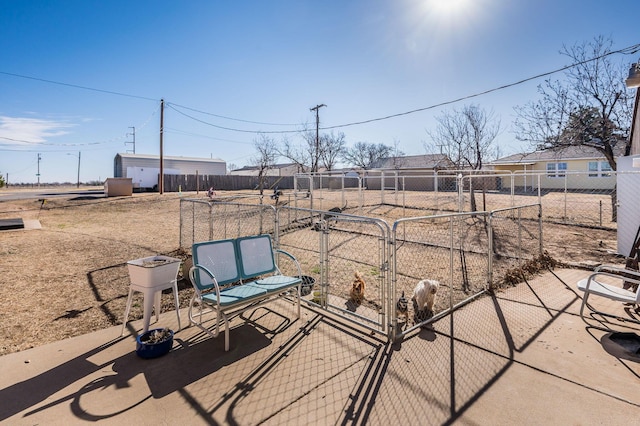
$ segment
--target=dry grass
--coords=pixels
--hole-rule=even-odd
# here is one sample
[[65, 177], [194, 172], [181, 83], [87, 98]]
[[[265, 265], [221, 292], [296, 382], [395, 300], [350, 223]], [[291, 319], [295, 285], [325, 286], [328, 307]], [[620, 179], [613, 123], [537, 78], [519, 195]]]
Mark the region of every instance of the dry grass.
[[[43, 205], [38, 199], [0, 203], [0, 218], [20, 217], [24, 220], [39, 219], [43, 229], [34, 230], [8, 231], [0, 232], [0, 250], [2, 285], [0, 289], [0, 317], [2, 318], [0, 355], [23, 350], [35, 346], [86, 333], [121, 323], [129, 286], [126, 261], [159, 253], [176, 255], [179, 241], [179, 198], [173, 195], [137, 194], [132, 197], [84, 199], [49, 199]], [[140, 318], [142, 314], [140, 294], [136, 293], [130, 318]], [[188, 304], [190, 288], [182, 282], [181, 290], [181, 303]], [[172, 306], [170, 293], [163, 296], [163, 303]]]
[[[126, 266], [128, 260], [159, 254], [183, 257], [184, 253], [179, 250], [179, 194], [135, 194], [131, 197], [98, 198], [92, 199], [50, 198], [44, 204], [37, 200], [0, 201], [0, 218], [39, 219], [43, 229], [0, 232], [0, 274], [2, 281], [0, 288], [1, 347], [0, 355], [19, 351], [51, 342], [87, 333], [122, 323], [129, 286], [129, 279]], [[550, 256], [561, 262], [576, 260], [610, 261], [616, 259], [609, 253], [615, 246], [615, 232], [602, 230], [578, 229], [569, 233], [545, 224], [544, 245]], [[181, 280], [179, 284], [181, 307], [187, 306], [192, 294], [191, 285], [185, 280]], [[137, 292], [129, 320], [142, 317], [142, 296]], [[163, 294], [163, 309], [174, 309], [170, 291]], [[204, 198], [205, 194], [182, 194]]]

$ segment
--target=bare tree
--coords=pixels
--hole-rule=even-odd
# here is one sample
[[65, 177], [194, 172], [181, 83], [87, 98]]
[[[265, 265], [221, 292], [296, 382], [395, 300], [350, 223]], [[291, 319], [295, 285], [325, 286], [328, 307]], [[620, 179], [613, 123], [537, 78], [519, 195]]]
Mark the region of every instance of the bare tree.
[[[454, 109], [450, 112], [445, 112], [440, 116], [435, 118], [438, 124], [433, 132], [428, 132], [433, 142], [442, 152], [448, 156], [458, 169], [465, 169], [478, 170], [482, 169], [484, 160], [490, 153], [496, 137], [500, 130], [500, 121], [495, 117], [493, 112], [486, 112], [477, 105], [468, 105], [459, 110]], [[476, 212], [477, 208], [473, 188], [471, 188], [471, 210]]]
[[388, 158], [390, 158], [394, 169], [400, 169], [405, 166], [405, 153], [399, 149], [400, 141], [396, 139], [393, 146], [391, 154]]
[[468, 105], [459, 110], [445, 111], [441, 116], [436, 117], [437, 125], [434, 131], [427, 132], [431, 138], [434, 145], [440, 149], [440, 153], [446, 154], [458, 169], [467, 169], [478, 170], [482, 168], [485, 158], [489, 156], [496, 138], [500, 130], [500, 121], [492, 111], [487, 112], [476, 105]]
[[300, 172], [304, 172], [309, 169], [308, 162], [309, 158], [308, 144], [305, 144], [304, 148], [294, 144], [289, 138], [285, 137], [281, 142], [281, 146], [278, 150], [278, 154], [283, 157], [296, 164]]
[[[569, 47], [564, 46], [560, 53], [572, 59], [574, 65], [565, 72], [565, 80], [561, 82], [548, 80], [537, 88], [542, 99], [516, 108], [517, 118], [514, 124], [517, 138], [529, 142], [537, 149], [560, 149], [571, 146], [584, 146], [593, 148], [603, 154], [613, 171], [617, 169], [614, 147], [619, 143], [624, 144], [624, 155], [629, 155], [631, 146], [630, 132], [633, 107], [633, 92], [625, 87], [624, 80], [627, 67], [622, 62], [614, 64], [610, 58], [612, 40], [599, 35], [594, 40]], [[612, 209], [612, 221], [617, 221], [617, 191], [613, 191], [611, 199]]]
[[369, 169], [374, 162], [380, 159], [389, 157], [393, 152], [393, 148], [381, 143], [377, 144], [365, 142], [356, 142], [353, 147], [345, 149], [342, 157], [345, 162], [357, 167], [364, 169]]
[[517, 115], [515, 122], [516, 135], [519, 140], [529, 141], [534, 149], [555, 149], [578, 145], [592, 147], [602, 153], [613, 170], [616, 170], [616, 161], [613, 148], [619, 142], [625, 143], [625, 155], [629, 154], [631, 142], [629, 138], [633, 104], [633, 92], [625, 88], [624, 81], [627, 66], [622, 63], [613, 63], [610, 57], [612, 41], [599, 35], [594, 40], [569, 47], [564, 46], [560, 53], [570, 58], [575, 65], [566, 71], [564, 81], [545, 80], [538, 88], [541, 99], [515, 108]]
[[254, 140], [254, 146], [258, 154], [252, 159], [253, 164], [258, 168], [258, 188], [261, 196], [263, 195], [266, 179], [267, 171], [275, 165], [278, 154], [276, 143], [274, 139], [264, 134], [260, 134], [257, 139]]
[[323, 134], [320, 139], [319, 150], [320, 160], [324, 168], [329, 171], [333, 170], [338, 160], [342, 155], [346, 145], [345, 135], [341, 132], [336, 135], [332, 132], [329, 134]]

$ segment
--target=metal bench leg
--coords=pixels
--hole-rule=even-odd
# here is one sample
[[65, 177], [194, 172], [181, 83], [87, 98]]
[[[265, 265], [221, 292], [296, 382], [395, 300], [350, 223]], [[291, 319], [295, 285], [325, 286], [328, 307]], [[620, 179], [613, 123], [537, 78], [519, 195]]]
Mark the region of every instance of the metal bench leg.
[[178, 330], [181, 330], [180, 306], [179, 301], [178, 290], [176, 281], [174, 281], [173, 284], [173, 291], [177, 316], [178, 322]]
[[126, 325], [128, 321], [128, 315], [129, 315], [132, 302], [132, 297], [134, 290], [130, 288], [126, 305], [121, 334], [121, 336], [123, 336], [125, 331]]

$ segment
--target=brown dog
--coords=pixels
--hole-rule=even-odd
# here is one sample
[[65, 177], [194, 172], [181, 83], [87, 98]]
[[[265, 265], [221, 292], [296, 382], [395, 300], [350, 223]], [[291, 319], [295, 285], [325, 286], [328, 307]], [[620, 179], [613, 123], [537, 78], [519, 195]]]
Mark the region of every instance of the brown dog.
[[355, 278], [352, 284], [352, 288], [350, 294], [350, 296], [353, 302], [358, 305], [361, 303], [365, 296], [365, 287], [366, 285], [359, 272], [355, 270], [354, 276]]

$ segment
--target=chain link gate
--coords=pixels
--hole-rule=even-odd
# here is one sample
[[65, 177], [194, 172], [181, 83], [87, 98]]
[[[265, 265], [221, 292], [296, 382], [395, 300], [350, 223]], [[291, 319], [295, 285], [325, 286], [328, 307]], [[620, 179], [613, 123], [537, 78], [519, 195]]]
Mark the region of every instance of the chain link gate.
[[[314, 285], [304, 297], [305, 303], [312, 308], [331, 312], [380, 334], [387, 334], [389, 268], [388, 263], [388, 244], [389, 226], [382, 220], [319, 210], [289, 208], [285, 206], [278, 209], [280, 242], [280, 247], [298, 257], [305, 275], [309, 276]], [[356, 273], [365, 281], [364, 299], [359, 303], [350, 296]]]

